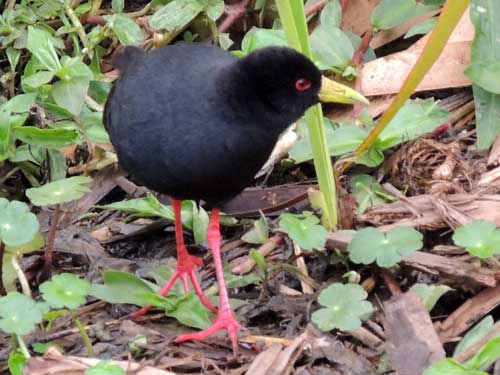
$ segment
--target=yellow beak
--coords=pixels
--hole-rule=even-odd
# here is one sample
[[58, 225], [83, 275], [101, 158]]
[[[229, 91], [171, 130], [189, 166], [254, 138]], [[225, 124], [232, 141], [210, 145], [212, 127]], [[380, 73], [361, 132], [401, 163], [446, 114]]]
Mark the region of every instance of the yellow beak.
[[320, 101], [325, 103], [332, 102], [348, 104], [361, 103], [365, 104], [369, 104], [369, 101], [362, 95], [356, 91], [346, 86], [329, 79], [323, 76], [322, 79], [322, 84], [319, 96]]

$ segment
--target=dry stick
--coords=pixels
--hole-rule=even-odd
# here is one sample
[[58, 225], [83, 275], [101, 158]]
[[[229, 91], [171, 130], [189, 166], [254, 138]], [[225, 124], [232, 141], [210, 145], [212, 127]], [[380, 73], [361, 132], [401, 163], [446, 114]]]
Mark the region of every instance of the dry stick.
[[[293, 246], [294, 252], [297, 257], [296, 261], [297, 265], [297, 266], [300, 270], [305, 276], [309, 276], [306, 264], [304, 258], [300, 255], [302, 255], [302, 251], [299, 245], [294, 241], [293, 242]], [[300, 283], [301, 283], [302, 290], [304, 294], [310, 294], [314, 293], [314, 291], [312, 287], [307, 283], [301, 279]]]
[[53, 264], [53, 246], [56, 233], [57, 229], [58, 222], [60, 217], [60, 204], [56, 204], [54, 210], [51, 224], [47, 238], [47, 241], [44, 254], [44, 258], [45, 268], [50, 270]]
[[219, 33], [223, 33], [230, 29], [231, 26], [246, 13], [246, 9], [250, 1], [251, 0], [244, 0], [239, 3], [226, 7], [232, 10], [232, 12], [228, 12], [226, 16], [223, 20], [218, 27]]
[[306, 18], [311, 15], [322, 10], [325, 7], [328, 2], [328, 0], [318, 0], [318, 1], [311, 5], [305, 8], [305, 10], [304, 10]]
[[3, 262], [5, 248], [5, 246], [1, 241], [0, 243], [0, 295], [6, 295], [7, 293], [3, 283], [3, 266], [2, 268]]

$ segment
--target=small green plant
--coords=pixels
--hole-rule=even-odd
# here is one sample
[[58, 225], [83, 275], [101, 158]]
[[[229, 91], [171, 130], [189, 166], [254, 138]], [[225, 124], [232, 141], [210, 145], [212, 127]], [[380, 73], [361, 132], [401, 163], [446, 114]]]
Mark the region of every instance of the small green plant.
[[381, 184], [373, 177], [369, 175], [357, 175], [350, 178], [349, 183], [351, 190], [355, 197], [358, 204], [358, 214], [361, 214], [369, 208], [382, 204], [388, 201], [392, 201], [396, 199], [395, 197], [385, 191]]
[[261, 211], [261, 215], [259, 219], [253, 222], [253, 228], [246, 233], [242, 236], [242, 240], [248, 243], [255, 244], [262, 244], [266, 242], [269, 238], [269, 226], [266, 218]]
[[500, 337], [491, 340], [487, 343], [470, 359], [464, 363], [459, 363], [453, 359], [449, 358], [444, 359], [434, 364], [425, 371], [423, 375], [488, 375], [486, 371], [500, 356]]
[[28, 207], [25, 203], [17, 201], [9, 201], [4, 198], [0, 198], [0, 262], [2, 274], [0, 280], [0, 294], [6, 294], [6, 287], [12, 290], [12, 285], [15, 279], [16, 272], [20, 277], [20, 281], [29, 296], [29, 287], [19, 266], [17, 258], [21, 253], [33, 251], [43, 243], [43, 238], [39, 237], [39, 224], [35, 215], [29, 211]]
[[400, 261], [402, 257], [420, 249], [423, 245], [422, 241], [423, 237], [421, 233], [410, 227], [397, 227], [392, 229], [384, 235], [378, 229], [371, 227], [367, 227], [358, 231], [348, 246], [349, 259], [357, 264], [370, 264], [375, 262], [382, 267], [390, 267], [395, 265]]
[[355, 284], [348, 284], [334, 283], [320, 293], [317, 301], [324, 307], [316, 311], [312, 315], [312, 320], [322, 331], [329, 331], [333, 329], [339, 329], [345, 331], [352, 331], [361, 327], [362, 321], [368, 319], [373, 311], [373, 307], [371, 303], [366, 301], [367, 295], [366, 291], [359, 285]]
[[452, 289], [445, 285], [435, 285], [419, 284], [415, 284], [409, 289], [416, 293], [421, 298], [424, 305], [427, 311], [430, 312], [434, 307], [438, 300], [446, 293]]
[[93, 349], [90, 339], [87, 334], [85, 329], [80, 321], [76, 316], [73, 311], [82, 305], [86, 303], [86, 297], [89, 293], [90, 289], [90, 284], [87, 280], [82, 279], [75, 275], [67, 273], [54, 276], [50, 281], [45, 282], [40, 285], [39, 289], [44, 299], [50, 307], [59, 309], [64, 308], [69, 309], [65, 312], [69, 312], [75, 325], [78, 329], [88, 352], [89, 356], [93, 356]]
[[500, 229], [498, 229], [494, 223], [483, 220], [475, 220], [456, 229], [452, 237], [455, 244], [462, 247], [471, 254], [480, 258], [487, 258], [500, 253]]
[[295, 214], [285, 213], [280, 216], [279, 226], [286, 231], [290, 238], [296, 242], [301, 248], [306, 250], [319, 249], [324, 248], [328, 233], [324, 227], [319, 224], [320, 219], [312, 213], [305, 210], [302, 214]]
[[50, 228], [46, 243], [44, 255], [45, 266], [47, 271], [53, 265], [53, 246], [60, 214], [60, 204], [79, 199], [90, 190], [87, 185], [92, 181], [90, 177], [76, 176], [45, 184], [44, 186], [28, 189], [26, 195], [34, 205], [40, 206], [55, 205]]

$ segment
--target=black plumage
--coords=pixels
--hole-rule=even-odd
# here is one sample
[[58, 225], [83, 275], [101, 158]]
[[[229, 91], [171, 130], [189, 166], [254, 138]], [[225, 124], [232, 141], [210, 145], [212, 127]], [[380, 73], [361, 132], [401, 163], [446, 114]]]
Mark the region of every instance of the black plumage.
[[[170, 46], [147, 53], [137, 48], [127, 47], [116, 62], [123, 74], [112, 89], [105, 110], [105, 124], [122, 166], [140, 182], [151, 189], [177, 198], [198, 200], [202, 199], [211, 205], [216, 205], [234, 196], [251, 183], [254, 175], [266, 161], [280, 135], [289, 125], [302, 116], [306, 109], [319, 101], [318, 95], [321, 85], [321, 74], [309, 59], [289, 48], [267, 48], [259, 50], [240, 60], [230, 53], [208, 45], [195, 44]], [[296, 89], [296, 82], [302, 79], [311, 86], [302, 92]]]

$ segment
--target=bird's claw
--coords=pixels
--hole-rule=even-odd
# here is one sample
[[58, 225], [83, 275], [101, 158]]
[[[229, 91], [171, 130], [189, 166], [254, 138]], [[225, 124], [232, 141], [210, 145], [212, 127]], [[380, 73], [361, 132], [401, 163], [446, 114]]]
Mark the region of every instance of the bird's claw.
[[225, 313], [220, 313], [217, 317], [213, 322], [211, 326], [204, 330], [197, 332], [193, 333], [185, 334], [178, 336], [175, 342], [196, 341], [204, 340], [215, 333], [223, 329], [226, 330], [231, 341], [233, 352], [236, 355], [238, 351], [238, 340], [237, 333], [241, 326], [237, 321], [234, 316], [231, 310], [230, 310]]

